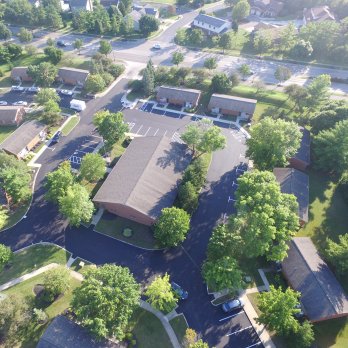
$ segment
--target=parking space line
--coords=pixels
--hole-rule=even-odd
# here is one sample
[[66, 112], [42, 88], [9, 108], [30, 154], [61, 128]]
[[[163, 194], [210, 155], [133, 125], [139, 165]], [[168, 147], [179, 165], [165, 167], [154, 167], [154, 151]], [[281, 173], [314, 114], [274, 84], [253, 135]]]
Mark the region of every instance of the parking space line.
[[253, 327], [252, 325], [251, 325], [247, 327], [234, 332], [226, 335], [227, 336], [235, 335], [236, 334], [249, 329]]
[[159, 127], [154, 134], [155, 137], [156, 135], [159, 130]]
[[167, 129], [164, 134], [164, 137], [166, 135], [167, 131]]
[[136, 133], [137, 135], [141, 129], [142, 129], [143, 125], [142, 124]]
[[261, 341], [260, 342], [259, 340], [257, 343], [250, 345], [244, 348], [250, 348], [263, 343]]
[[237, 201], [229, 196], [228, 199], [228, 204], [230, 201], [235, 202]]
[[237, 313], [221, 319], [218, 321], [221, 322], [228, 319], [238, 316], [240, 314], [245, 313], [242, 311]]
[[144, 135], [145, 136], [146, 136], [151, 128], [150, 126]]

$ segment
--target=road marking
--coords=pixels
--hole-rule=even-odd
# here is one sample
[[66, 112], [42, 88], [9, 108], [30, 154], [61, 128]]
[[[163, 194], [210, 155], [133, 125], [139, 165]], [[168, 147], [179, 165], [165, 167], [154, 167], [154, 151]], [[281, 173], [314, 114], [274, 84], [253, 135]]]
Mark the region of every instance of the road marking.
[[166, 135], [167, 131], [167, 129], [163, 135], [164, 137]]
[[218, 321], [221, 322], [228, 319], [235, 317], [242, 313], [243, 313], [245, 312], [241, 311], [237, 313], [221, 319]]
[[143, 125], [142, 124], [136, 133], [137, 135], [141, 129], [142, 129]]
[[155, 137], [156, 135], [159, 130], [159, 127], [154, 134]]
[[238, 186], [238, 184], [234, 181], [233, 180], [232, 187], [234, 186]]
[[151, 128], [150, 126], [144, 135], [145, 136], [146, 136]]
[[245, 156], [241, 154], [240, 155], [239, 154], [240, 158], [245, 158]]
[[260, 341], [256, 343], [248, 346], [244, 348], [249, 348], [253, 347], [262, 343], [261, 341]]
[[[94, 137], [102, 139], [102, 137], [101, 136], [91, 135]], [[92, 140], [91, 139], [91, 141], [92, 141]], [[93, 142], [94, 142], [94, 141], [93, 140]], [[97, 141], [97, 143], [98, 143], [98, 142]]]
[[128, 123], [129, 131], [133, 130], [132, 129], [135, 125], [135, 123], [129, 122]]
[[236, 334], [249, 329], [253, 327], [252, 325], [247, 327], [234, 332], [226, 335], [227, 336], [235, 335]]
[[229, 196], [228, 199], [228, 203], [231, 201], [235, 202], [237, 201]]

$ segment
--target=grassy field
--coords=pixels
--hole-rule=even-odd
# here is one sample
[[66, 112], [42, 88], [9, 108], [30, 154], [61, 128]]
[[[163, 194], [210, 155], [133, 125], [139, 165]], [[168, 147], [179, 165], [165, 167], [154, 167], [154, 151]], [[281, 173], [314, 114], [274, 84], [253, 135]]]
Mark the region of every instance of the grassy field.
[[183, 342], [184, 337], [186, 332], [186, 330], [188, 327], [187, 323], [183, 315], [182, 314], [178, 316], [169, 321], [180, 343]]
[[0, 143], [6, 139], [17, 127], [15, 126], [0, 126]]
[[[156, 241], [150, 228], [144, 225], [139, 224], [133, 221], [122, 218], [109, 213], [104, 213], [104, 214], [96, 226], [96, 231], [115, 238], [126, 242], [136, 246], [150, 249], [154, 249], [158, 248]], [[132, 237], [126, 237], [122, 234], [125, 228], [130, 228], [132, 231]]]
[[[86, 270], [90, 267], [95, 267], [95, 265], [87, 261], [83, 260], [79, 258], [77, 258], [70, 267], [70, 269], [76, 272], [83, 274], [85, 270]], [[84, 262], [85, 265], [82, 267], [80, 266], [80, 262]]]
[[27, 211], [31, 203], [31, 198], [25, 203], [24, 203], [20, 206], [12, 213], [7, 216], [5, 220], [1, 223], [0, 224], [0, 232], [5, 229], [9, 228], [15, 225], [24, 215]]
[[62, 130], [63, 135], [66, 136], [72, 131], [79, 122], [80, 121], [80, 117], [78, 116], [71, 116], [70, 115], [69, 120], [65, 125]]
[[70, 253], [56, 246], [44, 245], [35, 245], [17, 253], [15, 253], [10, 267], [3, 270], [0, 274], [0, 284], [6, 283], [10, 280], [21, 276], [34, 270], [51, 263], [56, 263], [64, 265], [68, 260], [70, 256]]

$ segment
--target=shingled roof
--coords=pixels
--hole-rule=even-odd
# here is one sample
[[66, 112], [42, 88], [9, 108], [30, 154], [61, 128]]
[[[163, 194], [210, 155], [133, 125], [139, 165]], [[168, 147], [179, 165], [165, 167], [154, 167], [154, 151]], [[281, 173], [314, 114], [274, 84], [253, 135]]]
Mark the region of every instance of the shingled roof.
[[14, 67], [11, 71], [11, 79], [15, 80], [20, 79], [31, 79], [27, 72], [28, 67]]
[[180, 100], [191, 103], [195, 105], [197, 104], [201, 94], [201, 90], [183, 88], [164, 86], [159, 86], [157, 94], [157, 98], [173, 99]]
[[299, 148], [297, 152], [294, 157], [296, 159], [298, 159], [304, 162], [309, 164], [310, 162], [310, 132], [306, 129], [304, 127], [300, 127], [300, 130], [302, 134], [301, 143]]
[[64, 80], [75, 80], [80, 82], [83, 83], [85, 82], [89, 74], [89, 71], [87, 70], [80, 69], [68, 67], [63, 67], [59, 69], [58, 73], [58, 77]]
[[285, 276], [293, 289], [297, 291], [301, 292], [301, 301], [305, 309], [305, 313], [311, 321], [315, 322], [348, 315], [348, 298], [341, 286], [328, 266], [320, 256], [311, 239], [307, 237], [298, 237], [292, 239], [288, 253], [282, 264], [282, 268]]
[[172, 206], [176, 196], [178, 183], [191, 158], [187, 151], [187, 146], [173, 141], [167, 137], [160, 137], [152, 136], [134, 138], [95, 196], [93, 200], [99, 203], [111, 203], [124, 205], [132, 208], [154, 219], [159, 217], [162, 209], [166, 207]]
[[212, 94], [208, 107], [210, 109], [216, 108], [228, 110], [232, 110], [246, 113], [252, 115], [255, 111], [257, 100], [253, 99], [245, 98], [221, 94]]
[[204, 14], [200, 14], [193, 20], [200, 22], [213, 26], [218, 28], [224, 25], [229, 22], [222, 19]]
[[304, 222], [308, 222], [309, 196], [309, 179], [308, 175], [296, 169], [290, 168], [274, 168], [273, 172], [281, 188], [281, 192], [289, 194], [293, 194], [296, 198], [299, 205], [299, 216], [300, 220]]
[[21, 111], [23, 110], [24, 112], [24, 108], [21, 106], [0, 106], [0, 124], [8, 125], [12, 124], [15, 125], [16, 123], [16, 117], [19, 110]]

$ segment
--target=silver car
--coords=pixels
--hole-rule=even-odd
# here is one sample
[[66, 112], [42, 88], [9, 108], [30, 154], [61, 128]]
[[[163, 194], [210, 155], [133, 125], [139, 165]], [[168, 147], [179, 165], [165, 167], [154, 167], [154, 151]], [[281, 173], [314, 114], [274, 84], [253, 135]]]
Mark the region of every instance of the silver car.
[[223, 305], [222, 303], [222, 310], [226, 313], [236, 310], [241, 309], [243, 308], [245, 304], [242, 298], [237, 298], [224, 303]]

